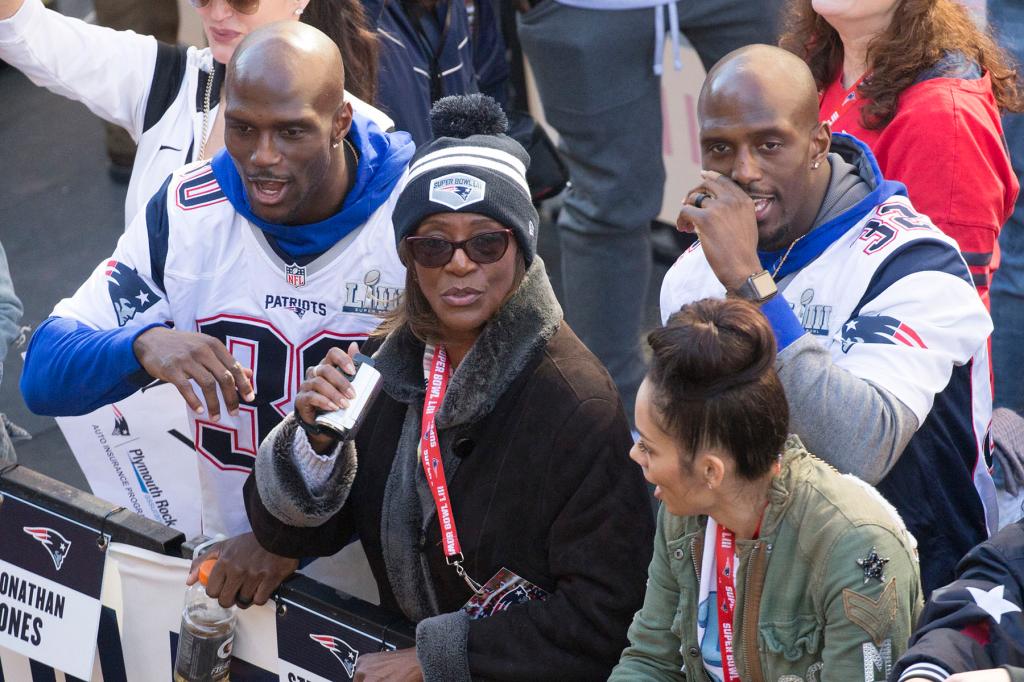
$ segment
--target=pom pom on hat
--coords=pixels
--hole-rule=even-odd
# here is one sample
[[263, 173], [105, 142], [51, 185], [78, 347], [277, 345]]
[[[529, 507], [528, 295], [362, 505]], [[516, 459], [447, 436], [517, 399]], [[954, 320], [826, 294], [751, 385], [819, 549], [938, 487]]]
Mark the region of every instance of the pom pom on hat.
[[481, 94], [459, 96], [447, 96], [437, 101], [433, 106], [430, 113], [431, 128], [435, 138], [447, 137], [463, 139], [475, 135], [499, 135], [506, 134], [508, 130], [508, 120], [500, 105], [491, 97]]

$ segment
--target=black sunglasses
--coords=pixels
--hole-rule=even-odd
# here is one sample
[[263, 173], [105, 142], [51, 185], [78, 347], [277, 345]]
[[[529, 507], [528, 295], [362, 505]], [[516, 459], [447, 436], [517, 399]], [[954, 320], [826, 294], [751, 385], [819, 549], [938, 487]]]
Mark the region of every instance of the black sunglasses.
[[[226, 0], [228, 5], [234, 10], [242, 14], [251, 15], [257, 12], [260, 4], [260, 0]], [[209, 5], [212, 0], [189, 0], [191, 5], [195, 8], [203, 8]]]
[[490, 264], [502, 259], [508, 248], [512, 229], [506, 229], [478, 234], [466, 240], [455, 242], [438, 237], [420, 237], [412, 236], [404, 238], [414, 262], [428, 268], [439, 268], [449, 263], [457, 249], [462, 249], [471, 260], [478, 264]]

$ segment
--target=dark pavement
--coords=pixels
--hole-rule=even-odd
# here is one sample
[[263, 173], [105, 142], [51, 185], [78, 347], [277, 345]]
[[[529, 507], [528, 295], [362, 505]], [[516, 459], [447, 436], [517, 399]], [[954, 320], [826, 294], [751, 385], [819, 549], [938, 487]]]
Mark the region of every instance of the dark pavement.
[[[0, 186], [0, 240], [6, 250], [16, 290], [25, 307], [23, 322], [34, 329], [63, 297], [71, 295], [99, 263], [111, 253], [123, 228], [123, 205], [126, 187], [108, 178], [103, 129], [100, 121], [81, 105], [38, 88], [11, 67], [0, 67], [0, 164], [6, 171]], [[53, 419], [31, 414], [24, 404], [18, 389], [24, 349], [10, 349], [5, 364], [5, 379], [0, 388], [0, 410], [33, 434], [33, 440], [15, 445], [22, 464], [86, 490], [85, 480]], [[560, 295], [557, 230], [548, 219], [541, 226], [539, 251], [547, 263], [556, 292]], [[649, 325], [657, 324], [657, 293], [666, 268], [656, 263], [647, 301]], [[79, 17], [85, 16], [92, 4], [86, 0], [62, 0], [61, 10]]]

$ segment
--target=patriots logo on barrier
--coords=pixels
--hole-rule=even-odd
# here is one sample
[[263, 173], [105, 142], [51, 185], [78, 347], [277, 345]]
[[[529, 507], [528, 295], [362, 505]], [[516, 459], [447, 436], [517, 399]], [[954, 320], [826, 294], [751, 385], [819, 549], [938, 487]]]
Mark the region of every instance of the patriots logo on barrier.
[[111, 405], [114, 415], [114, 426], [111, 435], [116, 436], [131, 436], [128, 424], [125, 418], [115, 404]]
[[873, 343], [878, 344], [901, 345], [916, 348], [927, 349], [927, 346], [914, 329], [896, 318], [885, 316], [863, 316], [849, 321], [843, 326], [842, 335], [842, 351], [847, 354], [855, 343]]
[[320, 644], [334, 655], [342, 665], [350, 678], [354, 678], [354, 674], [359, 655], [358, 651], [352, 647], [345, 641], [330, 635], [324, 635], [310, 634], [310, 638]]
[[481, 201], [485, 198], [486, 182], [473, 176], [462, 173], [453, 173], [436, 178], [431, 181], [429, 192], [429, 201], [443, 205], [454, 210], [458, 210], [466, 206]]
[[160, 299], [138, 274], [137, 270], [115, 260], [110, 260], [106, 262], [104, 274], [108, 283], [108, 291], [118, 323], [119, 327], [123, 327], [138, 314], [149, 309]]
[[70, 549], [71, 542], [65, 538], [59, 533], [52, 529], [44, 527], [23, 527], [23, 531], [31, 536], [43, 545], [53, 561], [56, 569], [59, 571]]

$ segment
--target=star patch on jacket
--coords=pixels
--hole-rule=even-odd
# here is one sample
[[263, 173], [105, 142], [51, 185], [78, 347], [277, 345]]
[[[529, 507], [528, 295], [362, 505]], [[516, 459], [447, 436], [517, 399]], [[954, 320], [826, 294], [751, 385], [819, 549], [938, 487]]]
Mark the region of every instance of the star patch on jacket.
[[868, 583], [870, 579], [877, 579], [880, 583], [884, 583], [884, 570], [885, 564], [889, 562], [890, 558], [883, 558], [878, 555], [876, 547], [872, 547], [871, 551], [866, 557], [856, 560], [857, 565], [862, 568], [864, 575], [864, 584]]

